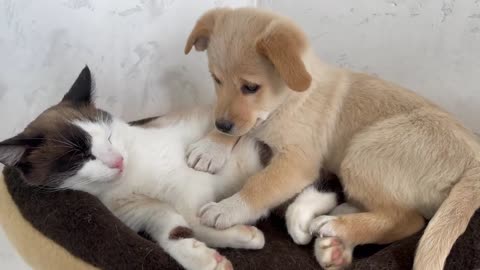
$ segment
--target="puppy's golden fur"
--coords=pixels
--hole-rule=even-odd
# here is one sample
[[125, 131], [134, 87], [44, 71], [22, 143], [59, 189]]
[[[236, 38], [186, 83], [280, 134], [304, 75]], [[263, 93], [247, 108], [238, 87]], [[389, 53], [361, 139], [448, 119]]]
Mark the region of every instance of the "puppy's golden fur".
[[[274, 150], [274, 156], [269, 166], [249, 179], [240, 192], [223, 201], [206, 205], [201, 212], [202, 221], [213, 226], [224, 227], [255, 220], [268, 210], [294, 196], [314, 180], [321, 166], [340, 175], [349, 200], [365, 210], [361, 213], [349, 214], [338, 217], [322, 216], [312, 222], [312, 230], [325, 237], [316, 242], [319, 247], [317, 257], [322, 265], [334, 269], [346, 266], [350, 262], [352, 246], [370, 243], [388, 243], [408, 236], [420, 230], [425, 224], [424, 218], [431, 220], [420, 242], [414, 264], [415, 269], [441, 269], [450, 250], [459, 235], [463, 233], [471, 217], [480, 204], [480, 147], [473, 134], [447, 113], [432, 103], [408, 90], [374, 77], [328, 66], [318, 60], [303, 32], [286, 18], [258, 9], [243, 8], [239, 9], [216, 9], [208, 12], [199, 19], [187, 41], [184, 53], [189, 53], [192, 48], [207, 50], [209, 68], [216, 80], [215, 87], [218, 98], [215, 111], [217, 119], [227, 119], [235, 125], [227, 137], [215, 131], [192, 147], [198, 149], [204, 146], [201, 151], [189, 152], [189, 163], [198, 169], [213, 171], [223, 163], [237, 136], [254, 136], [270, 145]], [[243, 93], [242, 87], [253, 84], [261, 86], [256, 93]]]

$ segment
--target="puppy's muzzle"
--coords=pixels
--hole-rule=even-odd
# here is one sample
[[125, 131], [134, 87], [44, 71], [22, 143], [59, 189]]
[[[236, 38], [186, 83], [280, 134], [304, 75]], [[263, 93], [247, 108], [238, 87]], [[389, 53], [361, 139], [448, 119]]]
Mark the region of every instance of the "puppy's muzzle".
[[219, 119], [215, 121], [215, 125], [218, 130], [224, 133], [230, 133], [232, 130], [234, 126], [234, 123], [230, 121], [223, 119]]

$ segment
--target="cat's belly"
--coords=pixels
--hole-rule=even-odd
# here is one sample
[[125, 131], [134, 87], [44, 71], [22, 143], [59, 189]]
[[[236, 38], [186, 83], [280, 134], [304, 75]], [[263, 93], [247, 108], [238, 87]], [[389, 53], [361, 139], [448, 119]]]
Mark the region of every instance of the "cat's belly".
[[249, 176], [262, 168], [258, 159], [258, 152], [252, 139], [240, 142], [225, 166], [218, 174], [214, 175], [192, 169], [187, 164], [185, 158], [186, 147], [202, 134], [198, 136], [184, 137], [170, 134], [166, 137], [156, 136], [149, 138], [137, 138], [139, 145], [134, 146], [128, 157], [128, 164], [121, 180], [108, 192], [108, 197], [103, 200], [112, 211], [120, 215], [119, 209], [124, 208], [124, 204], [136, 203], [140, 212], [142, 207], [138, 201], [158, 202], [168, 204], [187, 219], [195, 219], [200, 208], [207, 203], [223, 199], [231, 195], [239, 190]]

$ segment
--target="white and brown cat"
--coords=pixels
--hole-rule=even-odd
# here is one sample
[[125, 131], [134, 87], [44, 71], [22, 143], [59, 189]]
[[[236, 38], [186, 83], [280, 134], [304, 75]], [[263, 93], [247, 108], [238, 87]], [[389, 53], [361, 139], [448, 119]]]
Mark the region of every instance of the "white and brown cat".
[[262, 168], [262, 154], [269, 152], [264, 145], [245, 137], [239, 141], [225, 167], [215, 175], [197, 171], [188, 167], [184, 157], [185, 147], [204, 136], [212, 127], [213, 120], [208, 109], [197, 109], [174, 118], [160, 118], [148, 124], [154, 128], [139, 127], [127, 123], [94, 106], [90, 71], [86, 66], [62, 101], [43, 112], [18, 135], [0, 143], [0, 163], [17, 168], [29, 184], [61, 189], [74, 189], [88, 192], [96, 196], [120, 219], [135, 231], [145, 230], [169, 254], [187, 269], [232, 269], [231, 263], [211, 247], [222, 247], [259, 249], [264, 246], [264, 234], [255, 227], [240, 225], [224, 230], [218, 230], [201, 225], [196, 214], [202, 205], [228, 197], [240, 189], [245, 179]]

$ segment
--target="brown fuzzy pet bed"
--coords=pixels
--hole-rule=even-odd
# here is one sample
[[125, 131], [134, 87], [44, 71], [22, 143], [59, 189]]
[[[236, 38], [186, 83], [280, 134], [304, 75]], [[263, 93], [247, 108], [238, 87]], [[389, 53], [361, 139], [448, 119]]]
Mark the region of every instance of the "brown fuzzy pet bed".
[[[23, 258], [35, 269], [61, 270], [88, 269], [110, 269], [115, 270], [130, 269], [182, 269], [177, 263], [146, 237], [138, 235], [125, 226], [94, 197], [86, 193], [75, 191], [52, 191], [26, 185], [14, 169], [5, 168], [4, 177], [0, 177], [0, 219], [6, 233]], [[312, 246], [296, 246], [287, 234], [283, 220], [279, 217], [273, 216], [257, 225], [266, 235], [266, 245], [262, 250], [254, 251], [226, 249], [220, 252], [231, 260], [235, 269], [256, 270], [307, 269], [321, 269], [313, 257]], [[358, 248], [352, 269], [411, 269], [414, 252], [420, 233], [409, 238], [385, 247], [375, 246], [366, 246]], [[480, 212], [476, 212], [465, 234], [458, 239], [448, 259], [446, 269], [480, 269]]]

